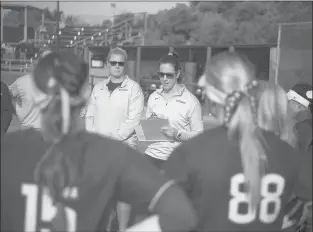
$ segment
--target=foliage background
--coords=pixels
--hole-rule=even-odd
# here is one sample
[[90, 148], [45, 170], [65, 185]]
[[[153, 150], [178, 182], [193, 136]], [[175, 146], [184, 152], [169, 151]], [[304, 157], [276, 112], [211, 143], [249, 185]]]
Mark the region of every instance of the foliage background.
[[[207, 2], [195, 1], [188, 4], [177, 4], [174, 8], [158, 12], [157, 14], [148, 16], [148, 24], [145, 36], [145, 45], [192, 45], [204, 44], [218, 46], [238, 44], [249, 45], [277, 43], [277, 24], [283, 22], [303, 22], [312, 21], [312, 1], [306, 2], [299, 1], [295, 2], [279, 1], [281, 2], [260, 2], [254, 1], [232, 2], [225, 1], [219, 2]], [[18, 25], [22, 24], [24, 19], [23, 12], [11, 11], [4, 16], [4, 25]], [[79, 16], [67, 15], [60, 11], [62, 21], [67, 25], [80, 26], [87, 26], [88, 24]], [[40, 12], [35, 11], [29, 15], [28, 21], [30, 25], [39, 26], [41, 18]], [[126, 12], [115, 17], [115, 24], [133, 16], [132, 12]], [[57, 19], [57, 12], [45, 9], [45, 19], [53, 21]], [[101, 25], [89, 25], [90, 26], [97, 26], [110, 27], [113, 23], [109, 20], [104, 20]], [[55, 28], [51, 25], [47, 28], [50, 34], [54, 33]], [[139, 24], [143, 24], [143, 19], [139, 19]]]

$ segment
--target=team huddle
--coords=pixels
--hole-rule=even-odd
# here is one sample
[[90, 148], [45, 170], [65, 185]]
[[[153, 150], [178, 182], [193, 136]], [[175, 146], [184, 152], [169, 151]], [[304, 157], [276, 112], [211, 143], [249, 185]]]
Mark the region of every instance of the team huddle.
[[[139, 125], [144, 102], [142, 91], [136, 82], [127, 77], [124, 68], [127, 61], [127, 52], [115, 47], [108, 55], [107, 64], [111, 71], [109, 79], [99, 83], [91, 90], [88, 82], [89, 66], [76, 55], [68, 52], [51, 52], [40, 59], [29, 77], [33, 84], [32, 99], [40, 120], [35, 120], [37, 126], [26, 127], [21, 130], [3, 135], [1, 139], [1, 231], [123, 231], [127, 232], [146, 231], [297, 231], [301, 225], [301, 231], [311, 231], [312, 169], [312, 87], [307, 84], [297, 84], [287, 94], [280, 85], [258, 80], [252, 65], [246, 58], [235, 52], [223, 52], [212, 57], [199, 82], [207, 98], [214, 103], [218, 126], [204, 132], [199, 100], [180, 82], [181, 69], [178, 56], [174, 53], [167, 54], [159, 60], [158, 74], [163, 87], [150, 95], [145, 118], [160, 118], [169, 120], [169, 125], [161, 130], [168, 140], [151, 143], [143, 154], [136, 150], [137, 140], [135, 126]], [[125, 222], [119, 211], [123, 207], [129, 214]], [[81, 116], [84, 118], [84, 129], [79, 125]]]

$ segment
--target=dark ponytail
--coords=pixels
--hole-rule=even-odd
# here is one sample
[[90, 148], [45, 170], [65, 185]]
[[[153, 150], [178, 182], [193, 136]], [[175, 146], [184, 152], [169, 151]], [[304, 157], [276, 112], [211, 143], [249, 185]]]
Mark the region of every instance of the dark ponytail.
[[88, 76], [88, 66], [74, 54], [66, 52], [54, 53], [49, 54], [39, 61], [34, 70], [33, 76], [38, 92], [42, 92], [43, 98], [41, 105], [37, 104], [41, 108], [42, 116], [42, 131], [44, 138], [53, 144], [47, 151], [37, 165], [34, 173], [36, 182], [42, 186], [47, 186], [51, 197], [64, 215], [64, 208], [60, 202], [64, 188], [73, 185], [78, 178], [79, 159], [81, 159], [84, 151], [82, 148], [83, 144], [77, 136], [70, 136], [72, 129], [76, 126], [73, 111], [79, 112], [81, 108], [87, 100], [89, 95], [86, 91]]
[[168, 64], [166, 63], [172, 64], [176, 72], [181, 71], [180, 60], [178, 54], [173, 52], [171, 52], [161, 58], [159, 61], [159, 67], [162, 64]]

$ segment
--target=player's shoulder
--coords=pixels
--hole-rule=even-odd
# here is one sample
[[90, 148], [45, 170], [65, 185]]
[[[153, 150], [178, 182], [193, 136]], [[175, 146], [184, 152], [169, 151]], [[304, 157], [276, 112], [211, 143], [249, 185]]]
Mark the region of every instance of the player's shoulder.
[[300, 162], [299, 152], [293, 147], [291, 145], [284, 141], [278, 136], [275, 133], [267, 131], [262, 131], [262, 137], [260, 141], [263, 145], [266, 155], [269, 168], [273, 172], [280, 172], [284, 175], [289, 176], [295, 175], [298, 169]]
[[49, 143], [45, 142], [40, 132], [33, 129], [28, 129], [26, 130], [22, 130], [14, 132], [8, 133], [4, 136], [2, 136], [1, 141], [1, 158], [2, 162], [9, 166], [17, 162], [21, 162], [36, 163], [44, 153], [49, 146]]
[[269, 151], [273, 151], [271, 153], [277, 156], [284, 154], [294, 156], [294, 155], [296, 152], [296, 150], [289, 144], [285, 141], [284, 141], [278, 136], [274, 133], [269, 131], [261, 130], [262, 138], [264, 138], [265, 143], [264, 145]]
[[[83, 138], [80, 143], [85, 157], [82, 161], [79, 161], [79, 163], [83, 163], [85, 170], [88, 170], [89, 175], [93, 175], [95, 179], [100, 178], [108, 173], [113, 177], [119, 175], [123, 171], [127, 161], [132, 162], [131, 157], [133, 157], [133, 153], [131, 148], [119, 141], [96, 134], [95, 133], [83, 132], [82, 134]], [[80, 139], [76, 137], [76, 140], [80, 141]], [[73, 141], [73, 145], [78, 142]], [[75, 158], [75, 153], [71, 152], [74, 156]]]
[[226, 146], [229, 141], [227, 136], [227, 132], [225, 127], [221, 126], [219, 126], [212, 129], [204, 131], [204, 132], [199, 134], [191, 139], [183, 143], [177, 148], [184, 153], [195, 153], [195, 155], [202, 155], [207, 154], [208, 150], [212, 150], [212, 151], [220, 148], [222, 143]]
[[124, 155], [125, 155], [127, 149], [127, 145], [123, 144], [119, 141], [103, 136], [94, 133], [84, 132], [85, 140], [87, 143], [88, 152], [88, 156], [98, 157], [98, 158], [103, 160], [103, 161], [120, 157]]
[[20, 130], [13, 132], [7, 133], [6, 135], [1, 137], [1, 149], [9, 147], [16, 148], [24, 146], [28, 146], [29, 144], [33, 142], [37, 142], [42, 140], [42, 136], [41, 136], [40, 132], [33, 129], [27, 129], [25, 130]]

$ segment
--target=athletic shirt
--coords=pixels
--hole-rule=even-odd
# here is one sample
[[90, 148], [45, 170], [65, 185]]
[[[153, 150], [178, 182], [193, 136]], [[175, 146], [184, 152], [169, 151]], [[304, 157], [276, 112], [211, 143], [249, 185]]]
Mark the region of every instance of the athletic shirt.
[[261, 201], [259, 206], [255, 212], [248, 211], [249, 201], [248, 203], [244, 189], [244, 176], [241, 161], [240, 148], [238, 142], [229, 140], [227, 134], [227, 130], [223, 127], [217, 127], [217, 128], [207, 131], [184, 143], [173, 152], [165, 164], [164, 168], [167, 176], [176, 180], [185, 191], [191, 200], [198, 216], [198, 224], [195, 231], [250, 231], [281, 231], [284, 212], [284, 208], [293, 193], [304, 199], [312, 200], [312, 184], [311, 180], [302, 180], [302, 188], [306, 187], [306, 191], [297, 192], [294, 188], [295, 183], [299, 182], [298, 175], [301, 164], [299, 157], [293, 148], [272, 133], [268, 132], [262, 132], [266, 145], [267, 163], [266, 172], [261, 181]]
[[[66, 208], [66, 215], [68, 219], [69, 231], [111, 231], [108, 226], [111, 213], [116, 207], [117, 201], [122, 201], [132, 205], [139, 204], [147, 208], [153, 198], [157, 202], [159, 198], [156, 194], [168, 180], [140, 154], [133, 149], [116, 141], [85, 132], [81, 132], [69, 138], [63, 151], [71, 157], [73, 164], [78, 166], [79, 183], [74, 188], [64, 189], [62, 201]], [[43, 229], [51, 229], [56, 210], [45, 190], [34, 183], [34, 170], [44, 154], [51, 145], [43, 140], [41, 134], [31, 129], [10, 133], [2, 138], [1, 145], [1, 231], [39, 231]]]
[[121, 86], [122, 82], [120, 83], [114, 83], [111, 81], [109, 81], [109, 83], [107, 85], [109, 91], [112, 92], [117, 88], [120, 86]]

